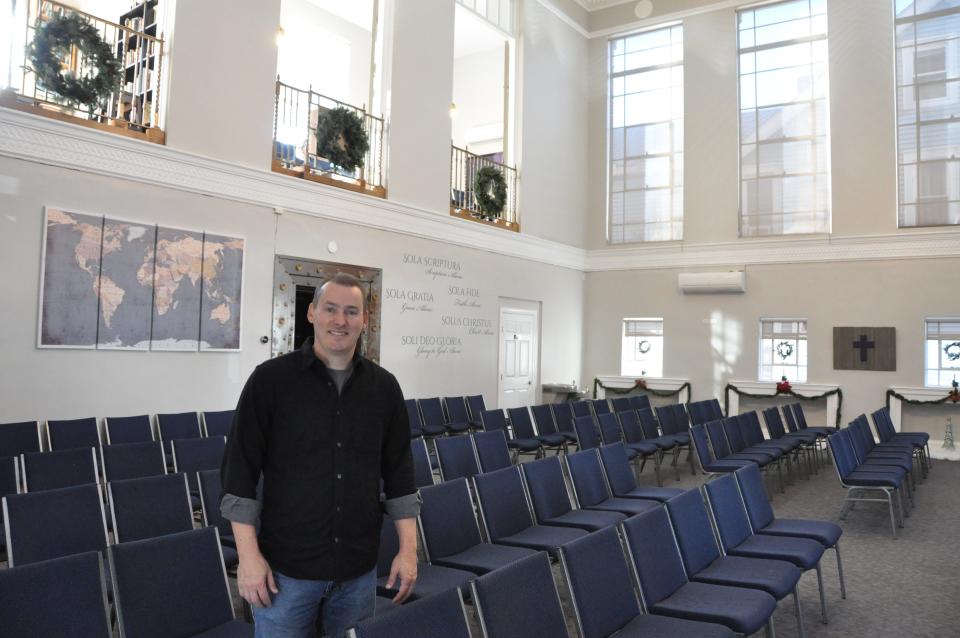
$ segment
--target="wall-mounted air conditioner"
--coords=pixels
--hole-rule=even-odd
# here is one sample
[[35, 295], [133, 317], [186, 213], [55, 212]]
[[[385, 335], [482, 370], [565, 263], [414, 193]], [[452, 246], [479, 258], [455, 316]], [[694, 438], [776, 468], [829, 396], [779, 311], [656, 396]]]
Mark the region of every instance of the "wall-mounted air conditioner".
[[679, 273], [678, 278], [678, 288], [684, 294], [701, 294], [744, 293], [746, 288], [745, 271], [739, 271], [696, 273]]

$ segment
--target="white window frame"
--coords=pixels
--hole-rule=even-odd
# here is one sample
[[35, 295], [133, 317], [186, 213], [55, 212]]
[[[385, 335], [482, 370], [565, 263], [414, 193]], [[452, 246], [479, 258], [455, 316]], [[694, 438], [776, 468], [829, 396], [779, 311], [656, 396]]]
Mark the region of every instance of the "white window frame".
[[[809, 340], [808, 319], [804, 317], [761, 317], [758, 323], [758, 367], [757, 377], [759, 382], [779, 382], [782, 376], [786, 376], [789, 381], [795, 383], [806, 383], [809, 376]], [[769, 338], [771, 342], [769, 362], [764, 359], [765, 324], [771, 324], [770, 332], [775, 336]], [[773, 328], [772, 324], [794, 322], [798, 324], [796, 331], [786, 332], [778, 332]], [[782, 357], [777, 350], [781, 343], [787, 343], [783, 350], [790, 349], [788, 357]], [[788, 364], [782, 363], [792, 357], [796, 363]], [[764, 370], [765, 366], [770, 368], [769, 374], [765, 374]], [[781, 356], [781, 363], [775, 360], [777, 356]], [[800, 365], [801, 357], [804, 363]]]
[[[944, 357], [949, 355], [943, 349], [960, 343], [960, 330], [955, 333], [949, 334], [945, 339], [943, 335], [942, 324], [955, 324], [960, 326], [960, 317], [929, 317], [924, 319], [923, 346], [924, 354], [923, 387], [950, 388], [953, 380], [960, 381], [960, 359], [956, 360], [955, 367], [949, 366], [944, 366]], [[936, 341], [935, 351], [936, 355], [936, 363], [931, 362], [931, 341]], [[931, 324], [937, 324], [936, 339], [930, 339], [930, 333]], [[955, 352], [960, 356], [960, 345], [956, 345], [956, 348], [951, 347], [951, 352]], [[936, 373], [937, 379], [936, 383], [931, 382], [931, 373]]]
[[[740, 29], [741, 15], [773, 5], [790, 3], [798, 0], [781, 0], [777, 2], [750, 5], [737, 11], [737, 51], [739, 158], [739, 207], [738, 224], [740, 237], [769, 236], [793, 234], [830, 234], [832, 226], [830, 148], [831, 141], [828, 48], [829, 28], [824, 26], [825, 32], [757, 45], [743, 46], [741, 36], [748, 31], [755, 37], [757, 28]], [[744, 71], [745, 56], [752, 60], [764, 52], [807, 43], [811, 43], [811, 57], [807, 65], [810, 70], [811, 87], [809, 99], [757, 106], [757, 81], [756, 61], [752, 71]], [[791, 136], [761, 140], [760, 114], [763, 109], [805, 104], [809, 106], [812, 126], [809, 135]], [[802, 152], [802, 142], [809, 142], [809, 171], [774, 175], [761, 173], [761, 148], [780, 144], [801, 143], [798, 147]], [[799, 178], [810, 177], [809, 209], [784, 211], [783, 193], [787, 178]], [[755, 191], [754, 202], [762, 201], [761, 190], [769, 192], [767, 199], [772, 201], [774, 193], [782, 194], [779, 209], [760, 213], [749, 210], [746, 193], [751, 190]], [[813, 82], [814, 68], [819, 63], [814, 59], [813, 43], [823, 41], [824, 95], [818, 98]], [[752, 77], [754, 90], [753, 105], [745, 110], [743, 96], [745, 78]], [[749, 114], [753, 119], [753, 133], [749, 141], [745, 141], [744, 117]], [[808, 20], [812, 21], [820, 15], [826, 24], [826, 14], [811, 14], [813, 3], [822, 1], [825, 7], [826, 0], [808, 0]], [[749, 147], [753, 148], [752, 170], [746, 170]], [[771, 68], [766, 72], [775, 72], [778, 68]], [[820, 100], [824, 105], [818, 110]]]
[[[613, 244], [664, 241], [678, 241], [683, 239], [684, 81], [683, 24], [678, 22], [671, 22], [640, 31], [619, 35], [607, 41], [607, 197], [606, 226], [608, 242]], [[617, 69], [614, 48], [619, 41], [625, 46], [629, 38], [669, 30], [668, 38], [671, 56], [667, 61], [626, 69]], [[626, 125], [627, 98], [655, 90], [668, 90], [670, 97], [670, 119]], [[628, 154], [628, 127], [665, 126], [667, 130], [669, 152]], [[633, 179], [639, 178], [644, 181], [642, 186], [628, 187], [631, 177], [626, 169], [632, 162], [645, 168], [648, 162], [667, 159], [667, 184], [651, 186], [646, 182], [644, 169], [632, 175]], [[668, 86], [627, 92], [626, 87], [629, 78], [665, 71], [671, 75]], [[626, 224], [628, 192], [643, 200], [642, 222]], [[664, 210], [646, 210], [647, 193], [667, 193]], [[615, 128], [615, 106], [617, 98], [622, 98], [624, 105], [621, 126]], [[618, 95], [613, 94], [618, 81], [622, 81], [624, 91]], [[614, 131], [618, 131], [623, 139], [617, 144]], [[623, 55], [624, 67], [629, 54], [625, 51]], [[614, 217], [618, 208], [620, 220], [615, 222]], [[664, 47], [654, 47], [645, 51], [654, 51]], [[628, 53], [638, 56], [642, 51]], [[679, 58], [674, 57], [679, 48]], [[627, 227], [639, 227], [628, 231]]]
[[[620, 345], [621, 359], [620, 372], [621, 376], [663, 378], [664, 342], [664, 321], [662, 317], [628, 317], [621, 320]], [[651, 326], [646, 330], [640, 329], [646, 334], [626, 335], [630, 322], [645, 322], [649, 324], [658, 324], [658, 326]], [[654, 353], [659, 352], [659, 360], [653, 360], [653, 355], [649, 358], [644, 356], [636, 357], [643, 343], [649, 343]]]

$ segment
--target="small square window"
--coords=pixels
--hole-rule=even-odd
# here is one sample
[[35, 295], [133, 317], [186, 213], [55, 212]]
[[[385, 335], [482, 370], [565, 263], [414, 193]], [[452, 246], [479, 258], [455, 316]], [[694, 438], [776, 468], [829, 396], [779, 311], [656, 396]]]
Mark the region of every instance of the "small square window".
[[925, 319], [925, 363], [924, 386], [929, 387], [950, 387], [955, 380], [960, 382], [960, 318]]
[[663, 377], [663, 318], [624, 318], [622, 325], [621, 364], [621, 375], [637, 377]]
[[760, 325], [758, 381], [779, 381], [784, 377], [793, 382], [804, 383], [807, 379], [807, 334], [806, 319], [790, 318], [761, 318]]

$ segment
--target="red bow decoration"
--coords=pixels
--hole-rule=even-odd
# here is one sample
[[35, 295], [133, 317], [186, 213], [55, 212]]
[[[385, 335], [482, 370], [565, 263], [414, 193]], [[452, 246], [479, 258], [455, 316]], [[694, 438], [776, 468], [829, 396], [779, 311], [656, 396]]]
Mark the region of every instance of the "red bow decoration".
[[791, 391], [791, 386], [789, 382], [785, 376], [776, 384], [776, 393], [779, 394], [783, 393], [787, 393]]
[[960, 389], [954, 388], [948, 393], [948, 399], [955, 403], [960, 402]]
[[645, 380], [646, 379], [640, 378], [635, 380], [635, 388], [642, 390], [646, 390], [647, 388], [647, 384]]

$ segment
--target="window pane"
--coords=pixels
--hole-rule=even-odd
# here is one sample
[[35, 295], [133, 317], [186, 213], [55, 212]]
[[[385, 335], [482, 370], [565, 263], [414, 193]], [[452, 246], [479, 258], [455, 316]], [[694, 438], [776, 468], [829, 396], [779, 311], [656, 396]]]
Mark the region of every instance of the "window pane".
[[758, 365], [758, 379], [762, 381], [779, 381], [784, 375], [789, 380], [802, 383], [807, 380], [807, 354], [806, 321], [794, 319], [761, 319], [760, 324], [759, 358]]

